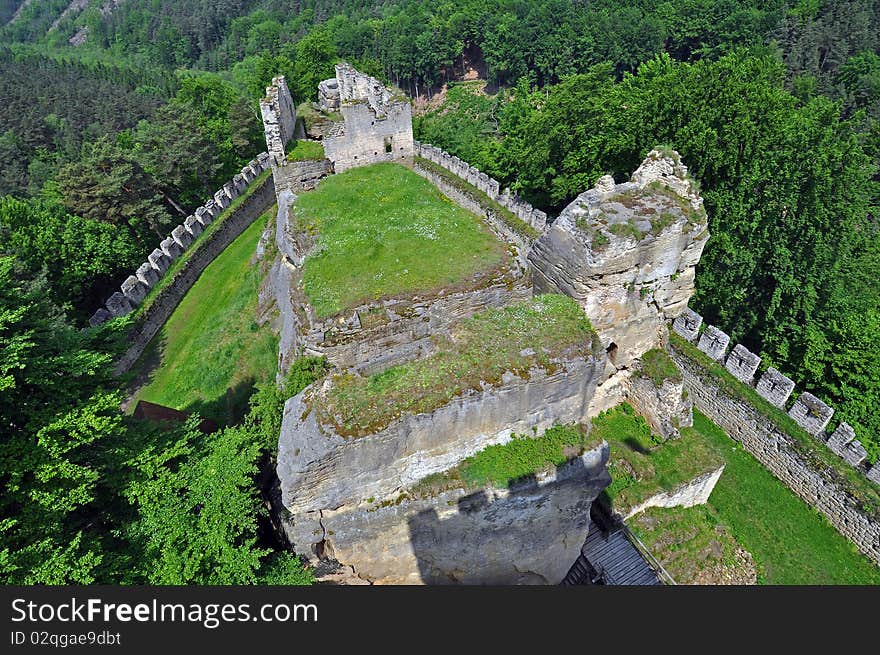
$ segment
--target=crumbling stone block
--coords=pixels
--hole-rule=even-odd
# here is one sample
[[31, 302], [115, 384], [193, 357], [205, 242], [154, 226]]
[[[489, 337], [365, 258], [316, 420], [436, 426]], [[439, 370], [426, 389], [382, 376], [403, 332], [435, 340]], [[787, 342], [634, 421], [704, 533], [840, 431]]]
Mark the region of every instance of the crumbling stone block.
[[138, 305], [145, 298], [149, 288], [144, 284], [135, 276], [131, 275], [125, 280], [120, 287], [122, 292], [131, 303], [134, 306]]
[[689, 308], [685, 308], [683, 312], [673, 321], [672, 327], [675, 332], [691, 343], [696, 337], [702, 324], [703, 320], [702, 316]]
[[195, 216], [190, 216], [185, 219], [183, 225], [184, 229], [195, 238], [203, 232], [203, 226]]
[[249, 166], [246, 166], [241, 169], [240, 174], [246, 185], [248, 185], [254, 180], [256, 176], [252, 170]]
[[131, 303], [122, 292], [114, 292], [108, 299], [105, 304], [110, 314], [114, 317], [119, 317], [124, 316], [134, 310], [134, 308]]
[[718, 361], [722, 359], [725, 353], [730, 340], [730, 336], [714, 326], [708, 326], [700, 337], [698, 344], [698, 348], [714, 360]]
[[533, 227], [534, 227], [540, 231], [542, 231], [546, 228], [547, 224], [547, 214], [540, 210], [534, 209], [532, 213], [533, 217], [532, 223]]
[[868, 470], [867, 474], [868, 479], [877, 484], [880, 485], [880, 462], [873, 464], [873, 466]]
[[162, 249], [154, 249], [150, 255], [148, 255], [148, 262], [157, 272], [160, 277], [170, 266], [171, 260]]
[[271, 165], [271, 158], [268, 152], [262, 152], [256, 157], [262, 171], [267, 170]]
[[90, 327], [97, 327], [104, 323], [112, 318], [112, 316], [109, 311], [105, 308], [101, 307], [90, 317], [89, 321]]
[[171, 235], [174, 240], [178, 243], [182, 250], [185, 250], [192, 242], [192, 235], [185, 229], [184, 225], [179, 225], [173, 229]]
[[210, 211], [205, 207], [201, 207], [196, 210], [194, 215], [196, 219], [201, 225], [203, 229], [209, 225], [213, 220], [214, 217]]
[[160, 247], [163, 253], [172, 261], [179, 257], [183, 252], [183, 248], [171, 237], [167, 237], [160, 243]]
[[[215, 218], [220, 214], [222, 210], [216, 204], [213, 199], [209, 199], [204, 205], [203, 208], [206, 214], [210, 217], [209, 222]], [[196, 209], [196, 215], [198, 216], [200, 210]], [[207, 224], [203, 222], [203, 226]]]
[[233, 181], [229, 181], [223, 185], [222, 189], [226, 196], [230, 201], [238, 197], [239, 193]]
[[136, 274], [137, 278], [146, 286], [150, 288], [158, 282], [159, 278], [159, 274], [155, 268], [149, 263], [145, 262], [137, 269]]
[[225, 191], [226, 190], [221, 189], [215, 193], [213, 198], [214, 200], [215, 206], [219, 207], [222, 210], [229, 206], [230, 200]]
[[777, 407], [782, 408], [785, 404], [794, 389], [795, 385], [794, 381], [779, 372], [776, 368], [770, 367], [763, 375], [756, 386], [756, 390], [759, 395], [772, 404]]
[[726, 368], [735, 377], [743, 383], [750, 384], [757, 369], [761, 361], [760, 357], [750, 351], [740, 344], [737, 344], [728, 357], [726, 361]]
[[830, 449], [852, 466], [857, 467], [867, 458], [867, 452], [859, 440], [855, 439], [855, 431], [847, 422], [841, 422], [829, 438], [827, 444]]
[[241, 173], [240, 173], [233, 176], [232, 183], [238, 195], [239, 195], [245, 191], [248, 185], [247, 182]]
[[490, 177], [487, 187], [487, 194], [491, 199], [496, 200], [498, 197], [500, 190], [500, 183], [496, 180]]
[[835, 410], [810, 393], [804, 391], [798, 398], [788, 413], [805, 431], [814, 436], [820, 436], [829, 422]]

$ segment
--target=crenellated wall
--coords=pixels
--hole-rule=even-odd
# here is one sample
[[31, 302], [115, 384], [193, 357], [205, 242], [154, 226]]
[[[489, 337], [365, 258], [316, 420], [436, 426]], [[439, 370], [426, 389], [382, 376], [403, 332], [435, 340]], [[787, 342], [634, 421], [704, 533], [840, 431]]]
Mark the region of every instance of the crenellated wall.
[[533, 207], [527, 202], [508, 189], [500, 189], [500, 183], [459, 158], [429, 144], [423, 144], [415, 141], [415, 155], [421, 157], [438, 165], [484, 193], [493, 200], [539, 232], [543, 231], [547, 225], [547, 217], [546, 213]]
[[90, 327], [96, 327], [113, 318], [124, 316], [132, 312], [146, 297], [151, 289], [170, 267], [173, 261], [180, 257], [233, 200], [239, 197], [256, 178], [270, 166], [268, 153], [261, 153], [238, 173], [182, 223], [171, 230], [170, 235], [161, 241], [158, 247], [152, 251], [145, 262], [121, 284], [120, 290], [112, 294], [107, 300], [104, 307], [99, 308], [89, 319]]
[[[754, 388], [759, 395], [776, 407], [784, 410], [788, 400], [795, 388], [794, 382], [774, 368], [769, 367], [755, 384], [754, 378], [762, 359], [739, 343], [727, 354], [730, 337], [716, 326], [708, 326], [700, 333], [703, 318], [691, 309], [687, 309], [672, 322], [672, 330], [688, 341], [694, 342], [698, 335], [697, 347], [711, 359], [724, 363], [725, 368], [740, 382]], [[867, 453], [863, 445], [855, 437], [855, 431], [847, 422], [840, 422], [831, 435], [826, 431], [834, 413], [833, 408], [809, 392], [802, 392], [787, 410], [788, 415], [809, 434], [826, 444], [831, 450], [849, 464], [861, 471], [873, 482], [880, 484], [880, 461], [871, 466], [867, 463]]]
[[[252, 223], [275, 203], [275, 192], [271, 176], [262, 178], [262, 183], [240, 204], [231, 213], [224, 217], [221, 224], [204, 238], [198, 241], [182, 266], [176, 270], [166, 286], [162, 288], [140, 314], [128, 337], [130, 346], [115, 364], [114, 375], [120, 375], [126, 371], [136, 362], [152, 339], [159, 331], [192, 286], [208, 265]], [[148, 278], [158, 281], [156, 271], [150, 267], [153, 272]]]
[[[867, 512], [836, 475], [827, 467], [817, 466], [798, 447], [794, 439], [747, 401], [729, 394], [717, 384], [701, 365], [676, 348], [672, 348], [672, 358], [682, 372], [685, 386], [696, 407], [754, 456], [775, 476], [806, 502], [823, 514], [838, 531], [853, 542], [861, 552], [880, 566], [880, 522], [876, 514]], [[756, 511], [760, 511], [760, 499], [755, 499]]]

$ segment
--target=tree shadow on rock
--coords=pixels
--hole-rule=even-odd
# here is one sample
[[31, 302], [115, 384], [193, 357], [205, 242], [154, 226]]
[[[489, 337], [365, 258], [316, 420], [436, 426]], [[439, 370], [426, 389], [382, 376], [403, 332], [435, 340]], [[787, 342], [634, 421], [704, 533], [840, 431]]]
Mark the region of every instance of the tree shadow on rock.
[[542, 481], [531, 475], [512, 482], [506, 490], [482, 489], [459, 498], [451, 514], [442, 503], [414, 514], [407, 519], [411, 545], [417, 560], [421, 580], [427, 584], [559, 584], [579, 554], [590, 524], [590, 508], [594, 499], [611, 481], [603, 462], [588, 467], [581, 457], [556, 468], [556, 474]]

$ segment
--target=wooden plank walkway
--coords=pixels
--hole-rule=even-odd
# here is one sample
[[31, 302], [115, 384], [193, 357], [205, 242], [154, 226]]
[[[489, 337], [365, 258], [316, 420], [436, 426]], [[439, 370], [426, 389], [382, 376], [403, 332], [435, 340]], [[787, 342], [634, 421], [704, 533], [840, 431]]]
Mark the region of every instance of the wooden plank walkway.
[[604, 534], [595, 523], [591, 522], [586, 540], [582, 549], [582, 554], [573, 566], [563, 584], [591, 584], [590, 573], [598, 576], [597, 583], [611, 585], [660, 585], [661, 581], [656, 573], [628, 538], [623, 529], [612, 530], [609, 534]]

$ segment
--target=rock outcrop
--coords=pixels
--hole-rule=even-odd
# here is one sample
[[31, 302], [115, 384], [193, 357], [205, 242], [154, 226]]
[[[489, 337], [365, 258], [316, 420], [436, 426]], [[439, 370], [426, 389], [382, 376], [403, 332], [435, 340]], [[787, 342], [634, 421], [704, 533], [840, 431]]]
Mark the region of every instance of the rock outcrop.
[[589, 404], [604, 365], [602, 356], [592, 359], [576, 359], [560, 363], [558, 371], [548, 375], [541, 369], [532, 370], [527, 380], [511, 375], [498, 385], [486, 385], [483, 391], [467, 393], [429, 413], [402, 416], [383, 429], [364, 437], [342, 437], [329, 425], [323, 424], [317, 407], [333, 382], [310, 387], [286, 402], [279, 446], [277, 471], [281, 486], [282, 502], [292, 516], [288, 534], [299, 553], [314, 553], [322, 513], [346, 505], [355, 505], [367, 498], [386, 499], [429, 475], [442, 472], [490, 445], [509, 442], [512, 435], [540, 432], [558, 423], [586, 422]]
[[603, 444], [550, 473], [504, 489], [488, 487], [475, 490], [453, 489], [428, 498], [407, 498], [391, 503], [366, 503], [324, 512], [320, 522], [323, 553], [351, 566], [360, 578], [380, 584], [559, 584], [578, 555], [588, 532], [591, 503], [611, 481], [606, 466], [609, 453], [607, 444]]
[[708, 237], [706, 214], [694, 184], [677, 154], [652, 150], [628, 183], [616, 184], [610, 176], [602, 177], [594, 188], [582, 194], [570, 204], [536, 242], [529, 256], [536, 292], [563, 292], [579, 302], [602, 338], [615, 365], [623, 368], [649, 349], [660, 345], [666, 332], [665, 321], [682, 313], [694, 291], [695, 268]]

